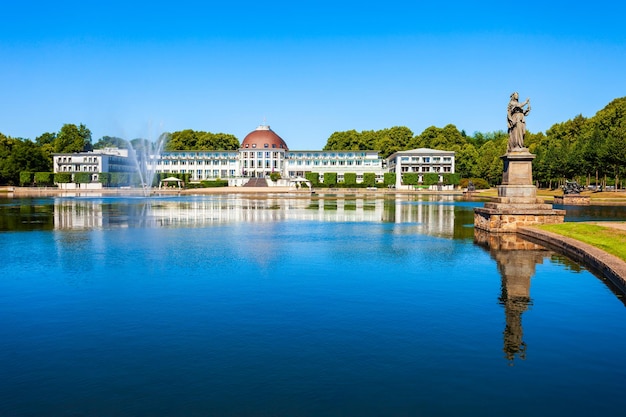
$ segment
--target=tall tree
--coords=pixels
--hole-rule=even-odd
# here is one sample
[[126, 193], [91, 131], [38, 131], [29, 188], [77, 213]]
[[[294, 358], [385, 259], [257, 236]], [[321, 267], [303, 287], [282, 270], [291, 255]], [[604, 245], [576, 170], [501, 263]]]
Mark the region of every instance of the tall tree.
[[54, 143], [54, 153], [71, 153], [92, 150], [91, 139], [91, 132], [85, 125], [81, 124], [77, 126], [74, 124], [65, 124], [56, 137]]

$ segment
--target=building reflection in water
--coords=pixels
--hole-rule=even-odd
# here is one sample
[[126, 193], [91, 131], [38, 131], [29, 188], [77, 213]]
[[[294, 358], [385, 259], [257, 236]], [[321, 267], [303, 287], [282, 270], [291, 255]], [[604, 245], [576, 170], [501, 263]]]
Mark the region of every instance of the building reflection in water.
[[516, 357], [520, 359], [525, 359], [527, 346], [523, 339], [522, 315], [532, 304], [530, 293], [531, 278], [535, 273], [535, 265], [543, 263], [544, 258], [552, 256], [552, 252], [539, 245], [527, 241], [514, 234], [494, 234], [475, 229], [475, 242], [488, 250], [491, 256], [496, 262], [501, 275], [501, 294], [498, 300], [505, 310], [505, 328], [503, 334], [504, 345], [503, 350], [506, 358], [512, 364]]
[[[402, 197], [387, 198], [354, 196], [318, 196], [306, 198], [264, 197], [229, 196], [174, 198], [96, 199], [57, 198], [54, 204], [54, 227], [58, 230], [81, 230], [138, 227], [199, 227], [212, 224], [235, 223], [257, 223], [293, 220], [302, 221], [394, 223], [408, 225], [416, 228], [415, 232], [449, 238], [455, 237], [456, 212], [452, 197], [431, 199], [427, 196], [419, 199], [409, 199]], [[457, 228], [464, 226], [460, 223]]]

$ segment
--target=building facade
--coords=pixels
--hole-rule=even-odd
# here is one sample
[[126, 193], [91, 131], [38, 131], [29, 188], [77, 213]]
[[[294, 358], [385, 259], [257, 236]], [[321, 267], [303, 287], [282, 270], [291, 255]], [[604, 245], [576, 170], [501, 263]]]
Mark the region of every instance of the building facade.
[[77, 173], [82, 172], [91, 174], [93, 183], [99, 181], [99, 174], [105, 172], [110, 173], [114, 172], [129, 173], [133, 173], [137, 171], [137, 163], [131, 158], [129, 158], [128, 150], [115, 148], [106, 148], [88, 152], [74, 153], [65, 153], [53, 154], [53, 169], [54, 173]]
[[[346, 173], [356, 174], [357, 183], [362, 182], [364, 174], [370, 173], [375, 175], [377, 182], [382, 183], [386, 172], [396, 172], [396, 188], [402, 187], [401, 174], [408, 173], [419, 173], [421, 182], [424, 173], [439, 173], [441, 182], [443, 174], [455, 172], [454, 152], [436, 150], [424, 148], [397, 152], [386, 158], [382, 158], [377, 150], [348, 150], [342, 151], [290, 150], [286, 142], [267, 125], [261, 125], [245, 137], [238, 151], [165, 151], [157, 155], [149, 155], [145, 161], [141, 161], [146, 171], [161, 174], [189, 174], [191, 181], [213, 180], [217, 179], [228, 180], [233, 185], [241, 185], [253, 178], [269, 178], [272, 173], [278, 173], [285, 180], [302, 177], [309, 173], [317, 173], [321, 183], [325, 173], [337, 173], [337, 182], [342, 182]], [[127, 151], [117, 149], [75, 154], [54, 154], [54, 172], [92, 172], [96, 182], [98, 172], [135, 172], [138, 164], [129, 156]]]

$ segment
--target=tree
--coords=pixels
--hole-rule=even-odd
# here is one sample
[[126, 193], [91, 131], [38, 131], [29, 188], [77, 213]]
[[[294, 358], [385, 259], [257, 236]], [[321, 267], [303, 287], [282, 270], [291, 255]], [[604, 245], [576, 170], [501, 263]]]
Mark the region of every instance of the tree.
[[86, 126], [82, 124], [78, 126], [71, 124], [65, 124], [56, 137], [54, 143], [54, 153], [71, 153], [87, 151], [93, 149], [91, 145], [91, 132]]
[[93, 146], [94, 149], [117, 148], [122, 149], [129, 149], [130, 145], [129, 141], [118, 137], [104, 136], [98, 140]]
[[477, 161], [480, 155], [472, 143], [467, 143], [458, 151], [456, 151], [455, 158], [455, 170], [460, 176], [464, 178], [468, 178], [472, 176], [476, 168]]
[[237, 150], [240, 146], [239, 140], [235, 136], [231, 134], [196, 131], [187, 128], [186, 130], [178, 131], [171, 134], [169, 139], [164, 148], [169, 151], [196, 150]]
[[33, 172], [42, 171], [50, 171], [52, 165], [48, 155], [43, 152], [41, 148], [31, 141], [26, 139], [16, 139], [0, 134], [0, 184], [16, 185], [20, 184], [20, 172], [25, 171]]
[[54, 152], [54, 145], [56, 138], [56, 133], [48, 133], [43, 134], [36, 138], [35, 142], [42, 150], [45, 154], [50, 155]]
[[507, 146], [507, 137], [502, 137], [502, 138], [491, 140], [487, 142], [480, 148], [477, 163], [475, 167], [475, 177], [484, 179], [492, 185], [499, 184], [502, 178], [503, 166], [502, 160], [499, 158], [506, 152]]

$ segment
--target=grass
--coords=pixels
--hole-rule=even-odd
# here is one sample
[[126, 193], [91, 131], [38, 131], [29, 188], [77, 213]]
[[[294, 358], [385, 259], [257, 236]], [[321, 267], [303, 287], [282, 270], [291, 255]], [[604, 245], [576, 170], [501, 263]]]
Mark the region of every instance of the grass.
[[[606, 191], [600, 192], [584, 191], [580, 194], [583, 196], [588, 196], [593, 201], [603, 201], [622, 202], [626, 202], [626, 193], [623, 189], [618, 191]], [[563, 191], [559, 189], [552, 190], [546, 189], [537, 189], [537, 197], [545, 199], [547, 202], [551, 202], [554, 197], [563, 195]], [[480, 190], [479, 195], [487, 197], [496, 197], [498, 194], [497, 188], [492, 188], [487, 190]]]
[[539, 229], [551, 232], [583, 242], [603, 250], [608, 253], [612, 254], [625, 261], [626, 261], [626, 230], [602, 226], [597, 224], [581, 223], [563, 223], [561, 224], [550, 224], [537, 226]]

